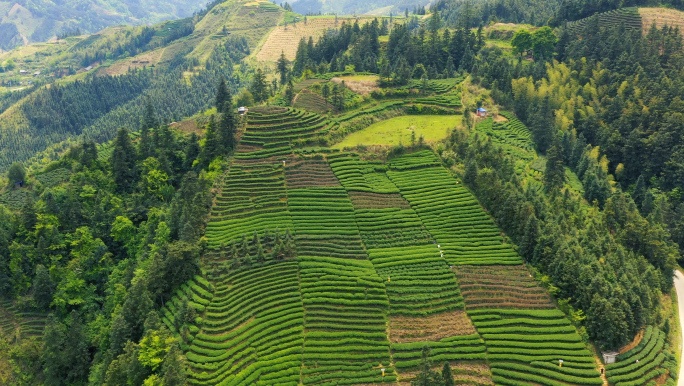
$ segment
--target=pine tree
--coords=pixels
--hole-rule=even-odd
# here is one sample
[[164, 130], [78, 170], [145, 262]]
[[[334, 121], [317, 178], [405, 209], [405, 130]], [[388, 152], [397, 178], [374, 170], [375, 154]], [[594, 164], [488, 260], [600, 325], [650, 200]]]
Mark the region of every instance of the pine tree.
[[47, 309], [51, 302], [55, 287], [54, 283], [51, 278], [47, 269], [41, 264], [36, 265], [36, 273], [32, 287], [33, 297], [36, 304], [40, 309]]
[[466, 166], [463, 177], [464, 182], [470, 185], [475, 188], [476, 181], [478, 173], [478, 168], [476, 162], [470, 158], [466, 164]]
[[201, 153], [201, 149], [199, 145], [199, 141], [198, 137], [196, 133], [192, 133], [189, 139], [188, 144], [185, 150], [184, 165], [184, 170], [190, 170], [192, 167], [194, 162]]
[[289, 81], [287, 85], [285, 96], [286, 99], [288, 103], [288, 105], [291, 105], [294, 99], [295, 95], [294, 87], [292, 81]]
[[131, 192], [137, 181], [138, 174], [136, 168], [136, 163], [137, 155], [134, 147], [132, 143], [127, 129], [122, 128], [117, 131], [117, 136], [114, 142], [114, 148], [110, 160], [113, 177], [117, 191], [122, 192]]
[[443, 366], [442, 373], [441, 372], [443, 383], [444, 381], [444, 386], [454, 386], [455, 384], [453, 374], [450, 367], [449, 362], [445, 362]]
[[281, 55], [276, 64], [278, 73], [279, 73], [280, 77], [280, 86], [284, 85], [287, 81], [289, 69], [289, 62], [285, 56], [283, 51], [281, 51]]
[[80, 160], [81, 164], [87, 166], [92, 166], [92, 163], [97, 160], [98, 156], [97, 146], [93, 140], [88, 140], [82, 143], [82, 149], [81, 158]]
[[154, 107], [150, 98], [147, 97], [143, 117], [142, 128], [147, 129], [152, 129], [158, 126], [158, 122], [154, 108]]
[[221, 145], [220, 140], [216, 132], [214, 116], [212, 115], [211, 117], [205, 133], [205, 142], [204, 146], [202, 150], [201, 157], [202, 163], [204, 167], [208, 166], [216, 157], [222, 154], [223, 150]]
[[231, 94], [227, 86], [225, 79], [221, 77], [218, 87], [216, 95], [215, 101], [217, 112], [221, 113], [225, 112], [226, 102], [230, 102], [229, 108], [232, 108], [232, 99]]
[[232, 107], [232, 99], [229, 95], [224, 104], [223, 113], [219, 126], [218, 133], [219, 141], [223, 150], [227, 152], [234, 150], [236, 143], [236, 138], [237, 130], [236, 119]]
[[638, 208], [641, 208], [641, 204], [642, 204], [645, 198], [646, 192], [646, 185], [644, 177], [642, 173], [638, 178], [636, 182], [632, 197]]
[[547, 152], [546, 170], [544, 176], [543, 181], [546, 186], [546, 189], [551, 192], [555, 192], [563, 187], [565, 180], [565, 170], [563, 160], [564, 159], [560, 142], [557, 137]]
[[182, 386], [187, 384], [187, 381], [185, 373], [185, 362], [181, 351], [176, 342], [174, 342], [164, 358], [161, 373], [161, 381], [164, 386]]
[[533, 213], [528, 220], [525, 226], [523, 236], [519, 244], [519, 249], [520, 255], [528, 260], [532, 258], [538, 239], [541, 235], [541, 231], [539, 221]]
[[306, 67], [306, 64], [309, 58], [309, 55], [307, 51], [307, 46], [306, 42], [304, 38], [302, 38], [299, 43], [293, 67], [292, 72], [295, 77], [298, 77], [302, 75]]
[[259, 67], [255, 73], [252, 82], [250, 86], [250, 91], [256, 103], [260, 103], [268, 99], [268, 88], [263, 71]]

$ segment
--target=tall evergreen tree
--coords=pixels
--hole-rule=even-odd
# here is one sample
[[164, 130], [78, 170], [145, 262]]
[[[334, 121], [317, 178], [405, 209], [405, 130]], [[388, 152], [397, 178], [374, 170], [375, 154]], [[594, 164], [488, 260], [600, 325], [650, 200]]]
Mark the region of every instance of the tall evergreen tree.
[[551, 192], [555, 192], [562, 188], [565, 181], [565, 173], [562, 148], [559, 140], [556, 136], [552, 145], [547, 152], [546, 169], [543, 179], [547, 190]]
[[143, 117], [142, 128], [148, 129], [152, 129], [158, 126], [159, 122], [158, 122], [155, 110], [151, 99], [147, 98], [146, 100]]
[[453, 375], [449, 362], [445, 362], [443, 366], [442, 373], [441, 373], [444, 386], [454, 386], [455, 384], [454, 378]]
[[226, 102], [230, 101], [230, 108], [232, 108], [232, 97], [225, 80], [222, 76], [221, 78], [218, 87], [215, 100], [215, 104], [218, 112], [220, 113], [225, 112]]
[[216, 131], [215, 124], [214, 116], [211, 116], [210, 120], [207, 126], [205, 134], [205, 142], [200, 156], [203, 167], [205, 167], [209, 165], [213, 159], [222, 154], [223, 150], [220, 139]]
[[137, 176], [136, 163], [137, 155], [130, 138], [129, 132], [126, 128], [122, 128], [117, 131], [117, 136], [114, 142], [114, 148], [110, 159], [110, 163], [116, 188], [120, 192], [131, 192], [137, 181]]
[[236, 133], [237, 135], [236, 119], [232, 107], [232, 98], [229, 97], [225, 103], [225, 107], [223, 109], [223, 114], [219, 123], [218, 136], [223, 151], [229, 152], [235, 149], [236, 143]]
[[287, 81], [288, 74], [289, 70], [288, 65], [289, 67], [289, 62], [285, 56], [283, 51], [281, 51], [281, 55], [276, 64], [276, 67], [278, 72], [280, 76], [280, 86], [284, 85]]
[[258, 68], [255, 73], [252, 82], [250, 86], [250, 91], [256, 103], [260, 103], [268, 99], [268, 87], [265, 76], [261, 68]]

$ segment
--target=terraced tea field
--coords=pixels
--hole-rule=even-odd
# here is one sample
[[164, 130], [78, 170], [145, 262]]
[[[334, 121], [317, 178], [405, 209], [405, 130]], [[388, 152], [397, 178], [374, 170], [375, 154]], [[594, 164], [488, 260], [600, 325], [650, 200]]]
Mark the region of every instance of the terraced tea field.
[[668, 372], [668, 369], [677, 369], [677, 362], [673, 355], [668, 352], [663, 350], [665, 343], [665, 334], [658, 329], [648, 326], [644, 332], [642, 339], [638, 345], [632, 349], [619, 355], [616, 363], [606, 365], [606, 375], [610, 383], [617, 386], [638, 385], [644, 385]]
[[27, 312], [16, 309], [12, 303], [3, 299], [0, 303], [0, 337], [4, 337], [11, 342], [33, 337], [38, 338], [42, 337], [46, 319], [46, 315], [41, 313]]
[[[384, 383], [407, 385], [417, 374], [425, 345], [435, 369], [448, 361], [460, 385], [600, 385], [601, 381], [593, 357], [576, 331], [543, 288], [532, 278], [512, 246], [505, 244], [501, 232], [467, 189], [444, 168], [435, 154], [427, 150], [395, 157], [385, 161], [342, 152], [306, 153], [295, 149], [301, 142], [291, 140], [292, 126], [322, 123], [319, 117], [293, 109], [265, 108], [253, 112], [235, 158], [226, 172], [221, 190], [213, 204], [206, 234], [209, 250], [204, 257], [204, 273], [180, 288], [163, 311], [163, 322], [182, 339], [189, 363], [189, 383], [195, 385], [364, 385]], [[657, 341], [643, 345], [643, 358], [650, 358]], [[656, 354], [645, 374], [665, 362]]]

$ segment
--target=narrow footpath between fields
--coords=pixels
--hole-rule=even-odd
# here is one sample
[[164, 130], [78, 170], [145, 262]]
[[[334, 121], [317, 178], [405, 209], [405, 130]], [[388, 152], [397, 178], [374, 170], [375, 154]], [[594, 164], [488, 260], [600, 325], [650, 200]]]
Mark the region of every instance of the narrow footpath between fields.
[[[684, 275], [678, 270], [675, 271], [674, 283], [677, 295], [678, 303], [678, 307], [680, 326], [680, 331], [684, 331]], [[684, 378], [683, 374], [684, 370], [684, 356], [680, 360], [680, 369], [678, 373], [678, 386], [684, 386]], [[681, 341], [679, 344], [680, 351], [684, 346]]]

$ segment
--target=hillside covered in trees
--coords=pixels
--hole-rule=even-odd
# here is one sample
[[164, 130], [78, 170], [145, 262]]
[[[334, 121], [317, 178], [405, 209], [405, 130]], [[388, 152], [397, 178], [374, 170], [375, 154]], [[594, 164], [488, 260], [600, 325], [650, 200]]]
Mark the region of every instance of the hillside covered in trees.
[[[457, 385], [676, 385], [678, 321], [673, 305], [673, 275], [684, 253], [682, 157], [682, 73], [684, 53], [679, 29], [656, 25], [646, 30], [608, 21], [618, 13], [598, 15], [554, 29], [535, 12], [515, 15], [517, 26], [480, 23], [487, 6], [437, 1], [431, 9], [414, 8], [408, 16], [362, 20], [348, 19], [322, 34], [299, 40], [294, 61], [258, 62], [257, 54], [275, 27], [306, 27], [304, 16], [270, 2], [234, 0], [215, 4], [191, 18], [149, 27], [121, 27], [93, 37], [67, 37], [64, 50], [48, 51], [40, 63], [64, 74], [0, 96], [0, 163], [7, 171], [0, 194], [0, 383], [27, 385]], [[26, 67], [33, 63], [15, 52], [0, 58]], [[601, 352], [619, 351], [615, 364], [602, 363]]]
[[123, 0], [91, 1], [82, 2], [70, 1], [53, 2], [49, 1], [18, 1], [0, 1], [0, 50], [6, 51], [18, 46], [47, 41], [56, 37], [95, 33], [107, 27], [125, 24], [153, 24], [165, 20], [189, 17], [205, 5], [186, 1], [151, 1], [143, 3]]

